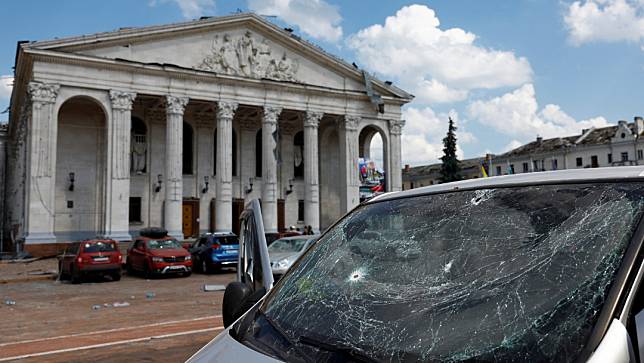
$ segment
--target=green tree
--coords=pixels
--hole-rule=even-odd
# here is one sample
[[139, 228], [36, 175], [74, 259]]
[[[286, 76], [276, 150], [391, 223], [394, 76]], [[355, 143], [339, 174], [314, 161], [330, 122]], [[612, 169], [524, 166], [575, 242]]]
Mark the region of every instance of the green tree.
[[462, 178], [460, 174], [461, 169], [456, 154], [456, 137], [455, 132], [457, 129], [453, 121], [450, 116], [449, 121], [449, 126], [447, 134], [443, 141], [444, 148], [443, 149], [444, 154], [441, 158], [442, 163], [441, 168], [441, 180], [443, 183], [461, 180]]

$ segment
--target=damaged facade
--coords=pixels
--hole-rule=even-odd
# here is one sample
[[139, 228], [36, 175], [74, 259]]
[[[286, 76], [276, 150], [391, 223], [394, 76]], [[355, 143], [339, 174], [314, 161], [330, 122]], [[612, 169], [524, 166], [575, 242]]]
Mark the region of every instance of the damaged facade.
[[[359, 202], [358, 158], [369, 154], [370, 139], [377, 133], [383, 138], [388, 190], [401, 190], [400, 157], [401, 107], [414, 97], [394, 86], [366, 76], [362, 71], [254, 14], [238, 14], [183, 23], [115, 31], [55, 40], [19, 43], [9, 121], [4, 225], [5, 239], [13, 243], [24, 241], [26, 249], [99, 235], [126, 242], [145, 226], [164, 226], [174, 237], [191, 237], [207, 231], [237, 231], [238, 216], [247, 200], [261, 197], [265, 229], [270, 233], [291, 225], [311, 225], [316, 230], [323, 229]], [[372, 94], [380, 95], [376, 105]]]

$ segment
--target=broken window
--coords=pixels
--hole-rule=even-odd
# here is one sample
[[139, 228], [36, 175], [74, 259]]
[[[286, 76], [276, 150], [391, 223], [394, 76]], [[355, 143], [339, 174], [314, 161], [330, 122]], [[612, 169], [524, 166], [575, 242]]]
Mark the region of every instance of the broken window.
[[582, 349], [592, 330], [644, 207], [644, 183], [629, 183], [531, 186], [454, 192], [385, 201], [364, 205], [333, 227], [301, 258], [257, 310], [235, 327], [231, 334], [242, 343], [286, 360], [296, 354], [323, 361], [361, 356], [384, 361], [572, 361]]

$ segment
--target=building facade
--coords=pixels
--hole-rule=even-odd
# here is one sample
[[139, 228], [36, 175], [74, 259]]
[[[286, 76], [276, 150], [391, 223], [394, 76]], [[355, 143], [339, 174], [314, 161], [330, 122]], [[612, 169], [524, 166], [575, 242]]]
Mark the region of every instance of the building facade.
[[359, 202], [358, 158], [370, 152], [363, 142], [379, 132], [383, 140], [389, 190], [401, 189], [400, 159], [401, 107], [414, 97], [392, 85], [381, 81], [256, 15], [240, 14], [168, 25], [128, 29], [56, 40], [19, 43], [9, 121], [4, 229], [14, 243], [24, 241], [25, 248], [98, 236], [128, 241], [144, 226], [164, 226], [171, 235], [182, 238], [208, 231], [237, 231], [238, 216], [248, 200], [260, 197], [266, 232], [275, 232], [289, 225], [311, 225], [315, 231], [323, 229]]
[[[464, 179], [469, 179], [482, 177], [482, 167], [485, 167], [489, 176], [495, 176], [553, 170], [638, 165], [644, 165], [644, 119], [635, 116], [633, 122], [619, 121], [617, 125], [599, 128], [584, 129], [579, 135], [546, 139], [538, 137], [533, 141], [500, 155], [486, 155], [486, 157], [469, 159], [461, 161], [462, 175]], [[406, 165], [402, 172], [402, 189], [410, 189], [440, 183], [440, 173], [441, 163], [429, 165], [413, 167]]]
[[535, 141], [528, 143], [503, 154], [494, 156], [490, 168], [490, 175], [501, 175], [552, 170], [637, 165], [644, 164], [644, 140], [642, 136], [644, 132], [644, 120], [640, 117], [635, 117], [633, 122], [619, 121], [617, 125], [599, 128], [592, 128], [584, 130], [577, 135], [547, 139], [537, 137]]

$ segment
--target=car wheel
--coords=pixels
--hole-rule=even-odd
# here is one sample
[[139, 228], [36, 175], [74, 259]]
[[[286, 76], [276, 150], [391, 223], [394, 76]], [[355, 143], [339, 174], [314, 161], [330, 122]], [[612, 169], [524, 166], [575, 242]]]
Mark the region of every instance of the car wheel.
[[68, 275], [63, 272], [63, 266], [62, 261], [59, 261], [58, 271], [59, 273], [59, 280], [64, 280], [68, 279]]
[[112, 274], [111, 276], [113, 281], [120, 281], [122, 276], [121, 271], [117, 271], [113, 273]]
[[187, 272], [183, 274], [183, 277], [187, 277], [191, 276], [192, 272]]
[[129, 260], [128, 260], [125, 265], [127, 274], [130, 276], [132, 276], [134, 273], [134, 271], [131, 264], [130, 264]]
[[143, 272], [144, 278], [149, 279], [152, 277], [152, 270], [148, 263], [146, 263], [144, 267], [144, 271]]
[[80, 273], [77, 268], [73, 267], [72, 266], [71, 277], [71, 283], [73, 284], [77, 284], [81, 283], [81, 278]]

